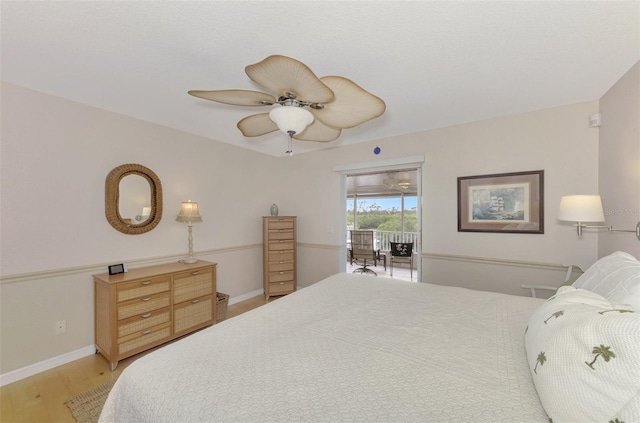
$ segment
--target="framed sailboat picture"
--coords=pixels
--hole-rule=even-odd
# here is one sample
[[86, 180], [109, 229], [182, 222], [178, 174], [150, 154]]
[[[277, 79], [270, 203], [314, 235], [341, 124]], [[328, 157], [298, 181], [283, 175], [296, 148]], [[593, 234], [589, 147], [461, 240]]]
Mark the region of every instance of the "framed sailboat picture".
[[458, 177], [458, 232], [491, 232], [514, 233], [544, 234], [544, 170], [498, 174]]

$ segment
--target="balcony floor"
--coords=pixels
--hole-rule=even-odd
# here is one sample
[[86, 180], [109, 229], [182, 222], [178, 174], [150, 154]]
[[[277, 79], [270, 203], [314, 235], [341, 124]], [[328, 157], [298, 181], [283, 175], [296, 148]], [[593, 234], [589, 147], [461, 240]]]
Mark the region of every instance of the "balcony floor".
[[[387, 269], [385, 271], [383, 262], [378, 262], [377, 266], [370, 265], [367, 262], [367, 268], [371, 269], [379, 276], [389, 277], [401, 280], [411, 281], [411, 277], [408, 264], [402, 263], [395, 265], [393, 269], [393, 276], [390, 274], [389, 257], [387, 257]], [[350, 273], [363, 266], [357, 265], [354, 261], [353, 265], [349, 265], [349, 260], [347, 260], [346, 273]], [[418, 274], [415, 268], [413, 270], [413, 281], [418, 283]], [[415, 265], [415, 256], [414, 258], [414, 267]]]

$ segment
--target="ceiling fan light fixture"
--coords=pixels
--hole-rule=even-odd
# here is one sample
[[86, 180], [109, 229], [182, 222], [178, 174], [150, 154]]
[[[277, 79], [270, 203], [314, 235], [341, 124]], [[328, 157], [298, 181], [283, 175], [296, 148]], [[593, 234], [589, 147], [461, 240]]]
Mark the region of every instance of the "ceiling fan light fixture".
[[410, 181], [406, 180], [401, 180], [398, 184], [401, 188], [406, 189], [408, 189], [410, 187], [411, 183]]
[[296, 106], [286, 106], [277, 107], [270, 111], [269, 117], [278, 127], [281, 131], [287, 134], [298, 134], [305, 130], [307, 126], [311, 124], [314, 120], [313, 114], [304, 108]]

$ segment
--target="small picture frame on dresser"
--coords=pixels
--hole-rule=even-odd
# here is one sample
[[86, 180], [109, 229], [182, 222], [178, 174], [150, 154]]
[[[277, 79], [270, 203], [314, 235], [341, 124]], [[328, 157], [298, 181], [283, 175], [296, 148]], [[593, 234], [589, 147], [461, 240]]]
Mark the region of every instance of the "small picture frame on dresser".
[[122, 264], [109, 265], [108, 267], [108, 271], [109, 275], [113, 275], [127, 272], [127, 269], [126, 264], [122, 263]]

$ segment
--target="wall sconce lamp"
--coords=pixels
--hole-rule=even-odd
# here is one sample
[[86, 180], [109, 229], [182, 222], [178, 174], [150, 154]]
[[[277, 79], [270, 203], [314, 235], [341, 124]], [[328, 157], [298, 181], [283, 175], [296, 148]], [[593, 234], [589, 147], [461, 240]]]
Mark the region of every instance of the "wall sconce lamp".
[[632, 232], [636, 234], [639, 241], [640, 239], [640, 221], [636, 226], [635, 230], [629, 230], [615, 229], [611, 226], [601, 225], [586, 225], [583, 223], [598, 222], [605, 222], [605, 218], [601, 199], [599, 195], [571, 195], [561, 197], [560, 205], [557, 217], [557, 219], [561, 221], [576, 222], [578, 236], [581, 236], [584, 228], [605, 228], [610, 232]]
[[187, 202], [182, 202], [180, 211], [176, 218], [176, 221], [181, 222], [186, 222], [188, 226], [188, 258], [183, 260], [184, 263], [195, 263], [199, 260], [193, 258], [193, 246], [192, 227], [192, 223], [197, 222], [202, 222], [202, 218], [199, 213], [197, 203], [189, 201]]

